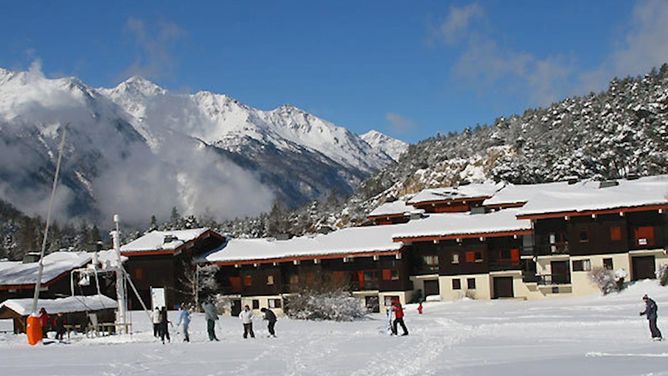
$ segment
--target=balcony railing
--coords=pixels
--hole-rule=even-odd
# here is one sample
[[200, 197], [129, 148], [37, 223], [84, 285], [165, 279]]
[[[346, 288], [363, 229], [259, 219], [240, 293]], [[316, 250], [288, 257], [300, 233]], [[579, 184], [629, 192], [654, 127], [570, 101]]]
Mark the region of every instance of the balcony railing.
[[537, 253], [538, 256], [555, 255], [569, 254], [568, 242], [560, 242], [562, 243], [543, 244], [537, 247], [538, 252]]
[[545, 286], [565, 284], [570, 284], [571, 282], [569, 274], [544, 274], [542, 275], [537, 275], [538, 279], [538, 284]]
[[489, 267], [490, 271], [516, 270], [521, 268], [521, 264], [520, 260], [504, 259], [489, 260]]

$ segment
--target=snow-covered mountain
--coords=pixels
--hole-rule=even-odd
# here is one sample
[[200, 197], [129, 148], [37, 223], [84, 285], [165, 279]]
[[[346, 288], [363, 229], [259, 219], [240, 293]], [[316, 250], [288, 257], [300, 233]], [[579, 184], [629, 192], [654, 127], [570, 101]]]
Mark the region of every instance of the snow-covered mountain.
[[173, 93], [139, 77], [133, 77], [113, 88], [92, 88], [75, 78], [50, 79], [43, 76], [37, 67], [26, 72], [0, 70], [0, 198], [31, 214], [43, 213], [60, 136], [67, 127], [67, 138], [60, 200], [62, 217], [104, 218], [117, 211], [137, 223], [145, 221], [153, 214], [164, 217], [174, 207], [186, 214], [207, 214], [219, 218], [252, 215], [268, 209], [276, 198], [292, 206], [328, 196], [331, 192], [350, 193], [356, 184], [394, 161], [380, 149], [375, 149], [355, 134], [295, 107], [286, 105], [270, 111], [257, 110], [225, 95], [203, 92], [192, 94]]
[[391, 157], [396, 161], [398, 161], [401, 154], [403, 154], [408, 148], [408, 144], [400, 140], [393, 138], [375, 130], [371, 130], [359, 136], [361, 138], [376, 150], [380, 150]]

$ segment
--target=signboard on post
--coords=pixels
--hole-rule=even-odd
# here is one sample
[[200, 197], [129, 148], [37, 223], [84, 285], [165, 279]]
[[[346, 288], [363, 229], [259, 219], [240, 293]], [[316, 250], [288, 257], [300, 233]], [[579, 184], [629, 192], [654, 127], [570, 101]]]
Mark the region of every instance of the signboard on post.
[[159, 288], [151, 287], [151, 297], [152, 311], [156, 308], [166, 307], [166, 303], [165, 290], [164, 288]]

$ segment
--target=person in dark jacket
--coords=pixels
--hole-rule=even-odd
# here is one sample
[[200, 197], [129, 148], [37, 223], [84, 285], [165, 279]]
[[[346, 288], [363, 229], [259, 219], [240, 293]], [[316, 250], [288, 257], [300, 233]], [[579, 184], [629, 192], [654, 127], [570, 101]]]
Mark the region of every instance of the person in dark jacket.
[[654, 340], [662, 340], [662, 335], [657, 325], [657, 320], [658, 316], [657, 311], [658, 311], [658, 307], [655, 301], [650, 298], [644, 294], [643, 299], [646, 305], [644, 312], [640, 312], [640, 316], [645, 315], [649, 323], [649, 327], [651, 335]]
[[213, 303], [209, 301], [210, 302], [205, 302], [202, 306], [204, 310], [207, 323], [207, 330], [210, 341], [220, 341], [216, 336], [215, 329], [215, 321], [219, 319], [217, 313], [216, 307]]
[[55, 318], [54, 320], [54, 324], [56, 332], [56, 339], [60, 341], [64, 340], [63, 339], [63, 336], [65, 332], [65, 318], [63, 314], [59, 312]]
[[264, 320], [268, 320], [268, 328], [269, 336], [276, 337], [274, 328], [277, 321], [277, 318], [274, 312], [267, 308], [262, 308], [261, 311], [264, 315]]
[[403, 320], [404, 312], [400, 302], [396, 301], [393, 306], [393, 310], [395, 318], [393, 324], [392, 331], [394, 335], [398, 335], [398, 325], [401, 325], [403, 332], [403, 336], [408, 335], [408, 331], [405, 324]]
[[160, 312], [160, 334], [161, 340], [164, 345], [165, 341], [165, 337], [167, 338], [168, 342], [172, 342], [171, 341], [169, 333], [168, 326], [170, 323], [169, 319], [168, 321], [168, 316], [166, 307], [162, 307], [162, 308]]

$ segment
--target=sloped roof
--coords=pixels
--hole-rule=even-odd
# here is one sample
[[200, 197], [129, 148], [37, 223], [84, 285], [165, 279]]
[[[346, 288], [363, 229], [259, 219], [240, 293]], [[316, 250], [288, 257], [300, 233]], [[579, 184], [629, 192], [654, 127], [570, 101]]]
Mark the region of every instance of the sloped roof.
[[[90, 296], [73, 296], [55, 299], [39, 299], [37, 304], [38, 310], [44, 307], [48, 314], [94, 311], [105, 309], [114, 309], [118, 306], [116, 301], [104, 295], [94, 295]], [[6, 300], [0, 304], [0, 308], [8, 308], [23, 316], [31, 314], [33, 298], [24, 298], [22, 299], [10, 299]]]
[[[43, 261], [44, 267], [41, 282], [45, 284], [54, 279], [62, 274], [81, 267], [90, 262], [92, 257], [90, 253], [84, 252], [55, 252], [45, 256]], [[0, 262], [0, 286], [13, 285], [34, 285], [37, 281], [38, 270], [39, 266], [38, 262], [29, 263], [15, 262]]]
[[483, 236], [498, 233], [507, 233], [527, 231], [531, 231], [531, 224], [530, 220], [521, 220], [516, 218], [519, 209], [507, 209], [484, 214], [456, 213], [432, 214], [427, 218], [417, 221], [411, 221], [404, 227], [400, 229], [393, 234], [394, 240], [399, 240], [409, 238], [432, 237], [436, 238], [441, 237], [445, 238], [450, 237], [463, 237], [467, 235]]
[[424, 189], [406, 202], [409, 204], [415, 204], [438, 201], [458, 200], [476, 198], [492, 197], [501, 186], [494, 183], [481, 183], [477, 184], [471, 184], [454, 187]]
[[[198, 228], [198, 229], [163, 231], [152, 231], [137, 239], [125, 245], [121, 246], [121, 252], [126, 253], [134, 252], [157, 251], [174, 251], [184, 244], [192, 240], [196, 239], [209, 230], [209, 228]], [[164, 243], [166, 237], [172, 237], [174, 240]]]
[[205, 260], [211, 262], [222, 262], [286, 258], [304, 256], [321, 256], [337, 254], [348, 254], [398, 251], [403, 245], [392, 241], [392, 234], [398, 225], [356, 227], [339, 230], [325, 235], [307, 236], [284, 240], [258, 239], [230, 239], [225, 246], [207, 256]]
[[379, 206], [368, 214], [368, 217], [395, 215], [408, 214], [416, 212], [422, 213], [425, 211], [421, 209], [416, 209], [413, 205], [408, 205], [405, 201], [401, 200], [397, 200], [392, 202], [387, 202]]
[[638, 207], [656, 205], [668, 205], [668, 175], [660, 175], [656, 176], [645, 177], [634, 180], [627, 180], [623, 179], [617, 180], [619, 185], [600, 188], [600, 181], [584, 181], [569, 185], [562, 184], [551, 186], [532, 195], [527, 204], [519, 210], [518, 216], [528, 216], [544, 214], [573, 213]]

